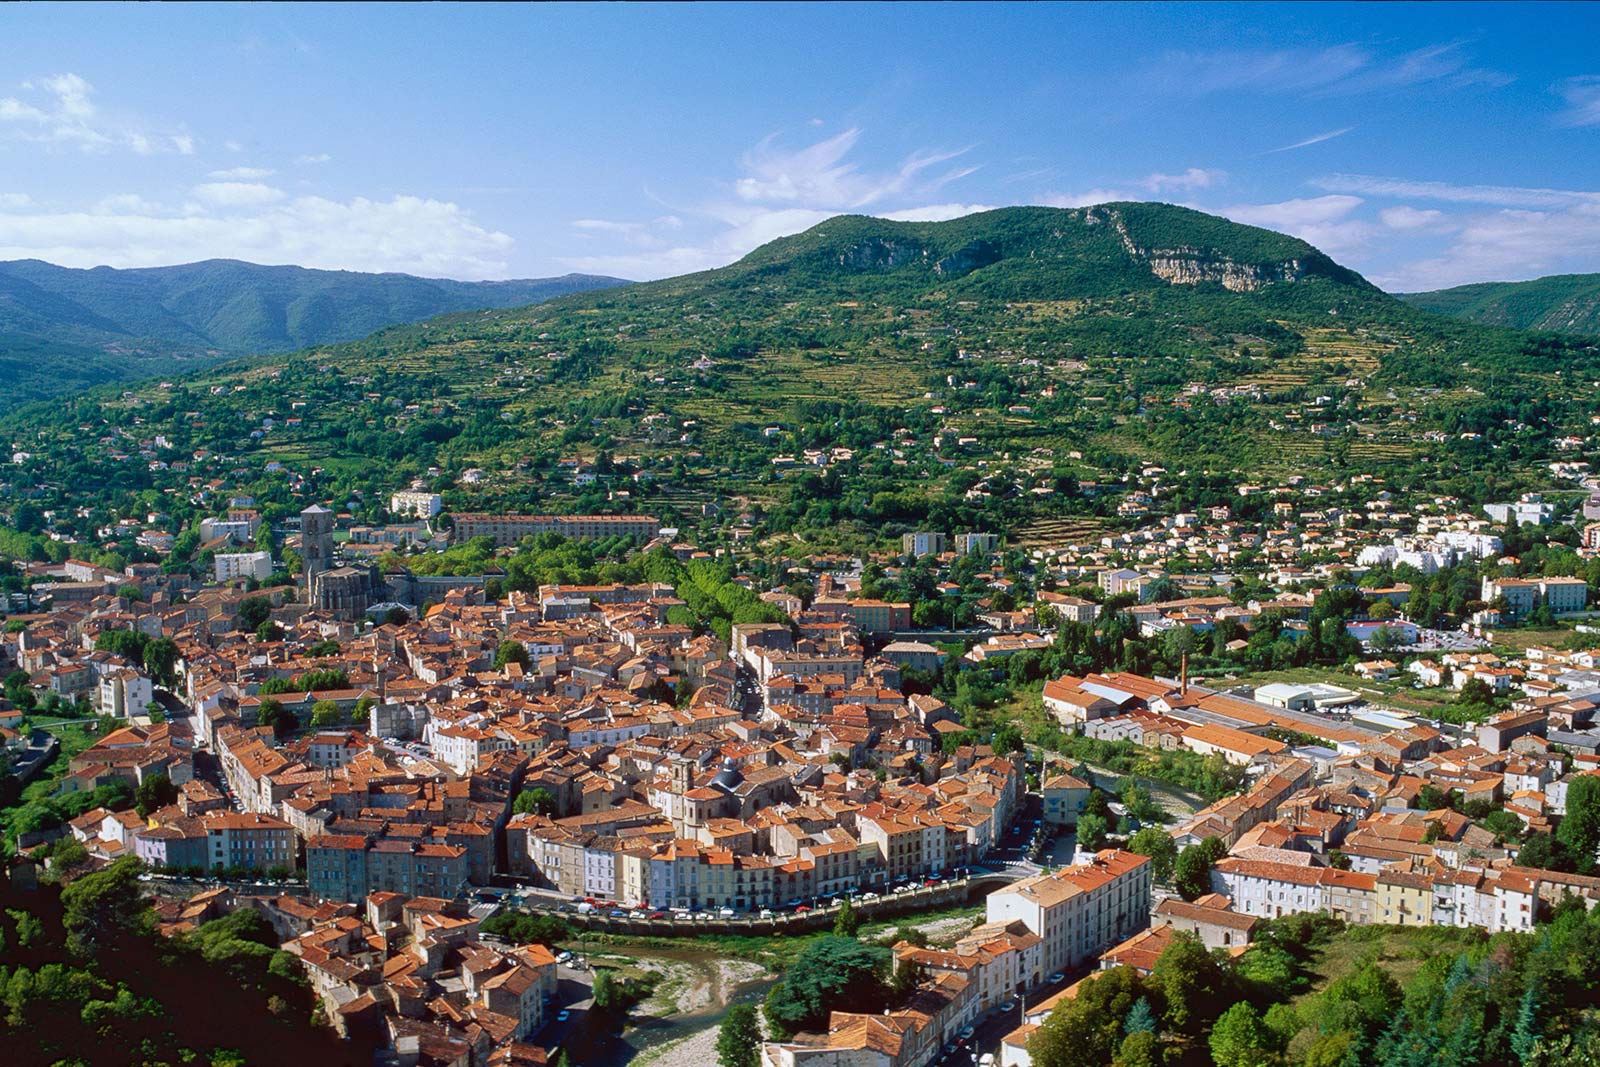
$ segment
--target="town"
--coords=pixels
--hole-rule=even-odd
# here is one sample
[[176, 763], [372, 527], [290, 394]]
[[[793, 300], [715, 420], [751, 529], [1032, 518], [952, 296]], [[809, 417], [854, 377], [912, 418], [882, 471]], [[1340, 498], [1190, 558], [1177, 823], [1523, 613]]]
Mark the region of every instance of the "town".
[[[1473, 513], [1444, 498], [1399, 504], [1378, 485], [1358, 508], [1314, 507], [1315, 485], [1240, 486], [1276, 499], [1269, 526], [1235, 521], [1226, 506], [1170, 515], [1094, 543], [1015, 551], [995, 532], [910, 531], [882, 554], [765, 560], [760, 584], [737, 554], [706, 551], [648, 515], [444, 514], [439, 494], [397, 489], [376, 528], [315, 503], [273, 525], [245, 498], [232, 498], [194, 530], [212, 565], [205, 578], [154, 563], [19, 562], [5, 630], [3, 732], [15, 782], [45, 781], [7, 815], [13, 885], [137, 861], [166, 931], [181, 932], [243, 908], [258, 911], [303, 968], [336, 1029], [373, 1040], [395, 1063], [539, 1063], [574, 1045], [601, 998], [599, 968], [560, 945], [516, 938], [519, 916], [606, 935], [774, 934], [955, 905], [983, 910], [945, 946], [899, 940], [892, 968], [909, 976], [897, 1003], [863, 1014], [843, 1004], [762, 1046], [767, 1067], [852, 1063], [920, 1067], [964, 1056], [1026, 1066], [1030, 1036], [1100, 968], [1150, 973], [1176, 939], [1239, 955], [1260, 923], [1303, 912], [1349, 923], [1528, 931], [1554, 908], [1600, 901], [1595, 841], [1566, 831], [1589, 818], [1600, 776], [1600, 632], [1586, 629], [1598, 521], [1548, 574], [1529, 569], [1543, 529], [1600, 518], [1600, 499], [1531, 497]], [[535, 581], [539, 553], [593, 553], [601, 544], [636, 581]], [[476, 545], [483, 565], [448, 576], [393, 565], [392, 546], [413, 543], [415, 560]], [[1419, 611], [1420, 589], [1467, 566], [1479, 576], [1462, 607], [1441, 586]], [[1504, 645], [1533, 626], [1563, 641]], [[140, 534], [158, 554], [177, 538]]]

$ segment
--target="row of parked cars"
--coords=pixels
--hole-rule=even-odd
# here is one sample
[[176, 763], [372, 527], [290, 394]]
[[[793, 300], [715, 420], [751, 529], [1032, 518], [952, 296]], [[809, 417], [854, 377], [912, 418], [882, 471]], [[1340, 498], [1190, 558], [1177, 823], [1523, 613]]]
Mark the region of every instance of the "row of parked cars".
[[[646, 904], [625, 905], [615, 901], [592, 897], [575, 898], [554, 906], [557, 911], [587, 915], [603, 915], [611, 918], [692, 921], [746, 918], [772, 919], [784, 914], [805, 914], [815, 910], [840, 906], [846, 898], [862, 903], [880, 900], [884, 897], [936, 886], [966, 876], [968, 869], [964, 867], [929, 875], [920, 879], [899, 881], [882, 889], [850, 894], [831, 894], [809, 901], [796, 899], [771, 907], [743, 909], [730, 906], [693, 908], [653, 908]], [[523, 898], [514, 895], [503, 898], [507, 903], [522, 904]]]

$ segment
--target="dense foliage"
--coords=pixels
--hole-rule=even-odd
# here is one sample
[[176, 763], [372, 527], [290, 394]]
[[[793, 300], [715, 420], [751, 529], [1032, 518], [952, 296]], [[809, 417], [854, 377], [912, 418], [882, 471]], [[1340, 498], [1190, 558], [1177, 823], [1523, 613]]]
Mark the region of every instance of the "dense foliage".
[[1478, 283], [1441, 290], [1402, 295], [1401, 299], [1423, 309], [1476, 322], [1527, 329], [1600, 335], [1600, 274], [1550, 276], [1527, 281]]
[[77, 879], [63, 890], [47, 885], [34, 892], [4, 892], [0, 933], [0, 1059], [24, 1067], [49, 1064], [140, 1067], [186, 1063], [271, 1065], [276, 1063], [365, 1064], [371, 1055], [370, 1046], [340, 1039], [313, 1023], [317, 1003], [294, 957], [278, 950], [271, 926], [259, 913], [248, 909], [206, 923], [190, 934], [168, 940], [154, 933], [149, 903], [141, 897], [137, 863], [129, 859]]
[[1297, 915], [1261, 924], [1252, 947], [1239, 958], [1208, 952], [1190, 935], [1179, 935], [1146, 978], [1125, 967], [1103, 972], [1085, 982], [1072, 999], [1063, 1002], [1030, 1040], [1029, 1050], [1036, 1067], [1130, 1067], [1174, 1063], [1228, 1067], [1572, 1067], [1592, 1063], [1600, 1044], [1600, 1021], [1592, 991], [1592, 977], [1600, 962], [1600, 919], [1580, 907], [1564, 908], [1533, 933], [1489, 936], [1478, 930], [1351, 927], [1319, 915]]

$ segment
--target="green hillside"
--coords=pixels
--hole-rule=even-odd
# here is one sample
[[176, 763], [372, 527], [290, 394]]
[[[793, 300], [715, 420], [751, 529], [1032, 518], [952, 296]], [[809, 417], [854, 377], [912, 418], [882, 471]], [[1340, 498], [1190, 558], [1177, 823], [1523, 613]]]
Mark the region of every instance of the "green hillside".
[[57, 395], [91, 381], [123, 380], [182, 371], [185, 365], [245, 354], [279, 352], [359, 338], [394, 323], [416, 321], [453, 311], [532, 304], [557, 295], [621, 284], [618, 279], [581, 275], [547, 279], [475, 283], [407, 276], [264, 266], [217, 259], [179, 266], [130, 270], [62, 268], [33, 259], [0, 263], [0, 361], [26, 356], [33, 371], [21, 382], [23, 396]]
[[[1239, 499], [1240, 482], [1297, 476], [1332, 481], [1356, 472], [1473, 500], [1550, 483], [1545, 463], [1563, 433], [1587, 433], [1591, 382], [1600, 366], [1595, 343], [1458, 322], [1409, 307], [1292, 237], [1161, 204], [1110, 204], [1087, 209], [1012, 208], [934, 224], [841, 217], [763, 247], [726, 269], [555, 299], [539, 306], [451, 315], [308, 353], [240, 361], [125, 397], [102, 392], [77, 402], [69, 428], [55, 409], [24, 410], [2, 424], [34, 454], [20, 474], [49, 504], [65, 483], [108, 500], [185, 483], [214, 469], [270, 507], [330, 497], [375, 517], [390, 487], [421, 477], [445, 493], [449, 509], [651, 510], [675, 521], [697, 522], [705, 504], [743, 509], [754, 533], [801, 531], [816, 542], [913, 523], [1031, 529], [1038, 539], [1085, 535], [1116, 521], [1124, 476], [1162, 465], [1174, 502], [1271, 509], [1269, 498]], [[264, 467], [272, 460], [306, 479], [293, 485]], [[594, 465], [598, 479], [575, 483], [571, 464]], [[489, 474], [469, 487], [455, 477], [470, 466]]]
[[1528, 281], [1471, 284], [1442, 290], [1399, 295], [1401, 299], [1417, 307], [1444, 315], [1481, 323], [1535, 330], [1600, 335], [1600, 274], [1550, 276]]

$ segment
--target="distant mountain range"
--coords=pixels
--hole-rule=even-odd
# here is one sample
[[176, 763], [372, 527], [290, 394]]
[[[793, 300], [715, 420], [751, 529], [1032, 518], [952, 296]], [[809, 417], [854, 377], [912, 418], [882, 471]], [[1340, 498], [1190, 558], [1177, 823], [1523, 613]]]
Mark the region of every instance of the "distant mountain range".
[[1545, 331], [1600, 335], [1600, 273], [1550, 276], [1528, 281], [1480, 283], [1427, 292], [1400, 294], [1400, 299], [1426, 310], [1479, 323]]
[[0, 380], [11, 382], [10, 399], [35, 399], [74, 391], [89, 385], [194, 369], [240, 355], [289, 351], [364, 337], [386, 326], [418, 321], [450, 312], [529, 305], [561, 295], [625, 284], [618, 278], [573, 274], [556, 278], [482, 282], [430, 279], [395, 273], [371, 274], [213, 260], [177, 266], [121, 270], [109, 268], [70, 269], [35, 260], [0, 262]]

